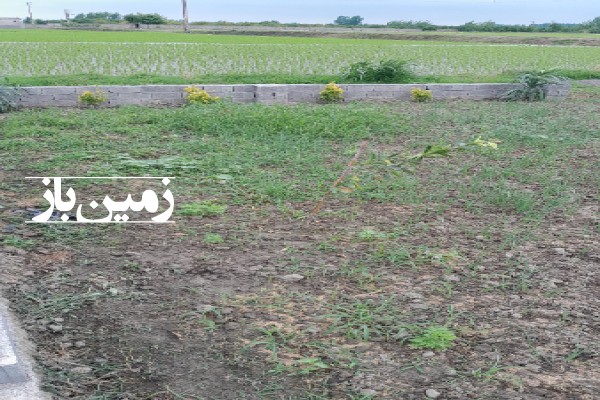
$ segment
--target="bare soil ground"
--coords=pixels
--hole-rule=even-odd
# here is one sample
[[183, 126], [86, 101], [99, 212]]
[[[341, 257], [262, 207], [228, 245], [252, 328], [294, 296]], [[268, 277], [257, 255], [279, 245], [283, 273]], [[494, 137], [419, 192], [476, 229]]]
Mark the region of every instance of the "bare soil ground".
[[[600, 397], [600, 298], [600, 257], [598, 175], [572, 187], [579, 199], [573, 210], [557, 209], [535, 222], [516, 210], [472, 201], [459, 190], [449, 192], [444, 205], [435, 200], [414, 204], [377, 200], [355, 200], [333, 196], [312, 223], [306, 221], [315, 201], [292, 201], [277, 205], [267, 203], [231, 204], [224, 215], [176, 217], [176, 224], [152, 226], [136, 225], [37, 228], [14, 221], [26, 219], [40, 203], [17, 178], [34, 173], [30, 165], [2, 173], [0, 232], [13, 238], [0, 249], [0, 283], [38, 347], [38, 360], [45, 372], [44, 387], [58, 399], [232, 399], [539, 399], [592, 400]], [[598, 135], [587, 146], [574, 146], [569, 156], [555, 160], [561, 171], [578, 171], [598, 164]], [[449, 326], [458, 337], [448, 349], [418, 348], [410, 341], [431, 326]], [[599, 132], [590, 105], [597, 93], [579, 92], [552, 115], [564, 107], [585, 116], [578, 128]], [[450, 120], [435, 125], [456, 131], [481, 129], [481, 121], [460, 102], [439, 111], [473, 118], [471, 122]], [[522, 146], [498, 160], [469, 156], [469, 175], [497, 163], [501, 169], [532, 150]], [[514, 180], [517, 190], [532, 193], [541, 190], [540, 183]], [[452, 171], [460, 161], [432, 160], [435, 170]], [[198, 196], [184, 194], [177, 198], [180, 203], [198, 200]], [[422, 182], [436, 175], [425, 170], [418, 175]], [[458, 173], [448, 187], [463, 185]], [[206, 232], [221, 236], [222, 241], [206, 238]], [[428, 110], [413, 106], [424, 120]], [[392, 150], [402, 141], [383, 145]], [[125, 134], [111, 133], [115, 141]]]

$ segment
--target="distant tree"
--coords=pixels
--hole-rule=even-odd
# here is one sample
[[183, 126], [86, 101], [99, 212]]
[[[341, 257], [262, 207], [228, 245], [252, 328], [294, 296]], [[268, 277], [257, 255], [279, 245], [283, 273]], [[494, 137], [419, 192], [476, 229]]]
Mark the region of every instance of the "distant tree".
[[257, 25], [264, 26], [280, 26], [281, 24], [279, 21], [275, 20], [271, 20], [269, 21], [262, 21], [257, 24]]
[[123, 17], [127, 22], [134, 24], [157, 25], [162, 24], [166, 24], [167, 22], [166, 18], [163, 17], [156, 13], [152, 14], [144, 14], [139, 13], [135, 14], [128, 14]]
[[584, 23], [585, 29], [586, 29], [591, 33], [595, 33], [600, 34], [600, 16], [586, 23]]
[[82, 13], [78, 14], [70, 20], [73, 22], [80, 23], [111, 23], [123, 21], [123, 17], [119, 13], [101, 12], [91, 12], [86, 14]]
[[364, 18], [360, 16], [355, 16], [351, 17], [347, 16], [339, 16], [334, 22], [334, 24], [338, 25], [347, 26], [357, 26], [361, 25]]
[[404, 21], [400, 20], [398, 21], [391, 21], [386, 24], [387, 27], [397, 29], [421, 29], [425, 31], [430, 31], [439, 29], [429, 21]]
[[547, 25], [547, 31], [552, 32], [559, 32], [563, 31], [563, 25], [554, 21]]

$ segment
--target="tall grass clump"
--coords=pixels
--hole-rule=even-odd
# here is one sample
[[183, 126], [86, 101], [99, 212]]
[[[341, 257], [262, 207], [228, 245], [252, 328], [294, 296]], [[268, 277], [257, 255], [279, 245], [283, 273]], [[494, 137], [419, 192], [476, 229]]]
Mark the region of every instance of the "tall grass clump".
[[390, 59], [381, 61], [377, 63], [367, 61], [363, 61], [352, 64], [350, 66], [342, 76], [342, 79], [353, 82], [376, 83], [405, 83], [413, 81], [416, 75], [411, 71], [407, 62], [403, 61]]
[[521, 85], [517, 88], [513, 89], [502, 95], [501, 99], [508, 101], [541, 101], [546, 98], [549, 84], [550, 85], [558, 84], [568, 79], [560, 75], [555, 74], [555, 70], [543, 70], [539, 71], [534, 71], [524, 72], [518, 75], [515, 82]]
[[17, 108], [16, 102], [18, 98], [19, 94], [19, 88], [9, 83], [8, 79], [5, 77], [0, 77], [0, 113], [8, 112]]

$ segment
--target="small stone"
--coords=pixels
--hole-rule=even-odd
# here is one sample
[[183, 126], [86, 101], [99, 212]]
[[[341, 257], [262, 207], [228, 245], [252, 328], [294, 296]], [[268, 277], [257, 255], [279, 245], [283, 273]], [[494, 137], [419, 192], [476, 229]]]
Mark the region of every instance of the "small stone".
[[319, 327], [315, 326], [310, 326], [304, 331], [311, 334], [315, 334], [321, 332], [321, 329]]
[[27, 255], [27, 251], [23, 250], [23, 249], [12, 246], [4, 246], [4, 250], [10, 254], [19, 255], [24, 256], [22, 255]]
[[54, 324], [50, 324], [52, 325], [48, 325], [48, 329], [54, 333], [58, 333], [63, 331], [63, 327], [62, 325]]
[[361, 388], [360, 393], [365, 396], [369, 396], [373, 397], [373, 396], [377, 395], [377, 391], [376, 391], [372, 389], [362, 389]]
[[61, 323], [64, 322], [64, 318], [54, 318], [53, 321], [57, 323]]
[[32, 271], [27, 271], [23, 273], [23, 276], [26, 277], [34, 277], [35, 275], [36, 274]]
[[286, 282], [297, 282], [302, 280], [306, 277], [298, 274], [291, 274], [289, 275], [281, 276], [280, 279]]
[[78, 341], [73, 345], [78, 348], [82, 348], [86, 346], [86, 345], [85, 341]]
[[233, 308], [227, 307], [226, 307], [222, 309], [221, 312], [222, 315], [228, 315], [233, 313]]
[[563, 256], [567, 255], [566, 254], [566, 250], [563, 248], [555, 248], [553, 249], [555, 253], [555, 254]]
[[482, 235], [478, 235], [474, 238], [476, 239], [480, 241], [486, 240], [484, 239], [486, 238]]
[[235, 322], [228, 322], [225, 326], [226, 329], [229, 330], [238, 330], [240, 328], [240, 324]]
[[539, 373], [542, 367], [538, 365], [534, 364], [528, 364], [524, 366], [526, 369], [535, 373]]
[[442, 394], [434, 389], [427, 389], [425, 394], [428, 398], [435, 399], [439, 397]]
[[455, 275], [444, 275], [444, 279], [445, 281], [454, 282], [460, 282], [460, 277]]
[[202, 305], [197, 306], [197, 311], [201, 313], [207, 313], [212, 312], [215, 310], [215, 306], [210, 305], [206, 304], [202, 304]]
[[479, 353], [486, 353], [491, 352], [493, 351], [493, 347], [489, 345], [485, 344], [481, 344], [483, 345], [478, 345], [474, 347], [474, 350]]
[[76, 367], [71, 369], [71, 372], [78, 374], [88, 374], [92, 372], [92, 368], [90, 367]]
[[431, 351], [429, 351], [422, 354], [423, 358], [430, 358], [435, 356], [435, 353]]

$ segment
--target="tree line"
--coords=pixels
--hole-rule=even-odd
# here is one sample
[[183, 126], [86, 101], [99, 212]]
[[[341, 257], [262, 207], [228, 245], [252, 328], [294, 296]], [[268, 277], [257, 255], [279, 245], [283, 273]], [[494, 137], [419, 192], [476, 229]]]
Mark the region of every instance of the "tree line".
[[471, 21], [461, 25], [456, 26], [448, 25], [437, 25], [433, 24], [429, 21], [414, 21], [410, 20], [406, 21], [401, 20], [391, 21], [384, 25], [380, 24], [362, 24], [363, 18], [359, 16], [347, 17], [349, 16], [339, 16], [334, 22], [335, 25], [344, 26], [357, 26], [376, 28], [415, 29], [419, 29], [425, 31], [433, 31], [443, 29], [454, 29], [465, 32], [570, 32], [579, 33], [583, 32], [596, 33], [600, 33], [600, 17], [581, 23], [562, 23], [554, 22], [539, 24], [532, 23], [527, 25], [523, 24], [499, 24], [492, 21], [479, 22]]
[[[89, 13], [81, 13], [63, 20], [48, 20], [36, 19], [32, 22], [36, 24], [61, 23], [67, 22], [77, 24], [111, 24], [128, 23], [133, 24], [156, 25], [165, 24], [170, 22], [168, 19], [156, 13], [145, 14], [141, 13], [122, 15], [118, 13], [104, 12], [91, 12]], [[24, 23], [30, 24], [32, 20], [28, 17], [24, 19]]]
[[[271, 26], [294, 27], [305, 26], [309, 27], [330, 26], [406, 29], [416, 29], [426, 31], [434, 31], [444, 29], [453, 29], [465, 32], [569, 32], [578, 33], [587, 32], [600, 34], [600, 16], [588, 21], [580, 23], [562, 23], [554, 22], [539, 24], [499, 24], [492, 21], [478, 22], [470, 21], [460, 25], [436, 25], [429, 21], [397, 20], [391, 21], [386, 24], [363, 24], [364, 18], [358, 15], [354, 16], [340, 16], [335, 19], [332, 24], [314, 24], [282, 23], [275, 20], [256, 22], [241, 22], [235, 23], [224, 21], [211, 22], [201, 21], [191, 23], [198, 25], [212, 25]], [[102, 12], [79, 13], [68, 20], [69, 23], [80, 24], [103, 24], [126, 23], [138, 25], [157, 25], [171, 23], [180, 23], [180, 21], [170, 20], [156, 13], [146, 14], [139, 13], [122, 15], [118, 13]], [[47, 20], [35, 19], [34, 24], [63, 23], [66, 20]], [[24, 23], [31, 23], [31, 19], [25, 18]]]

